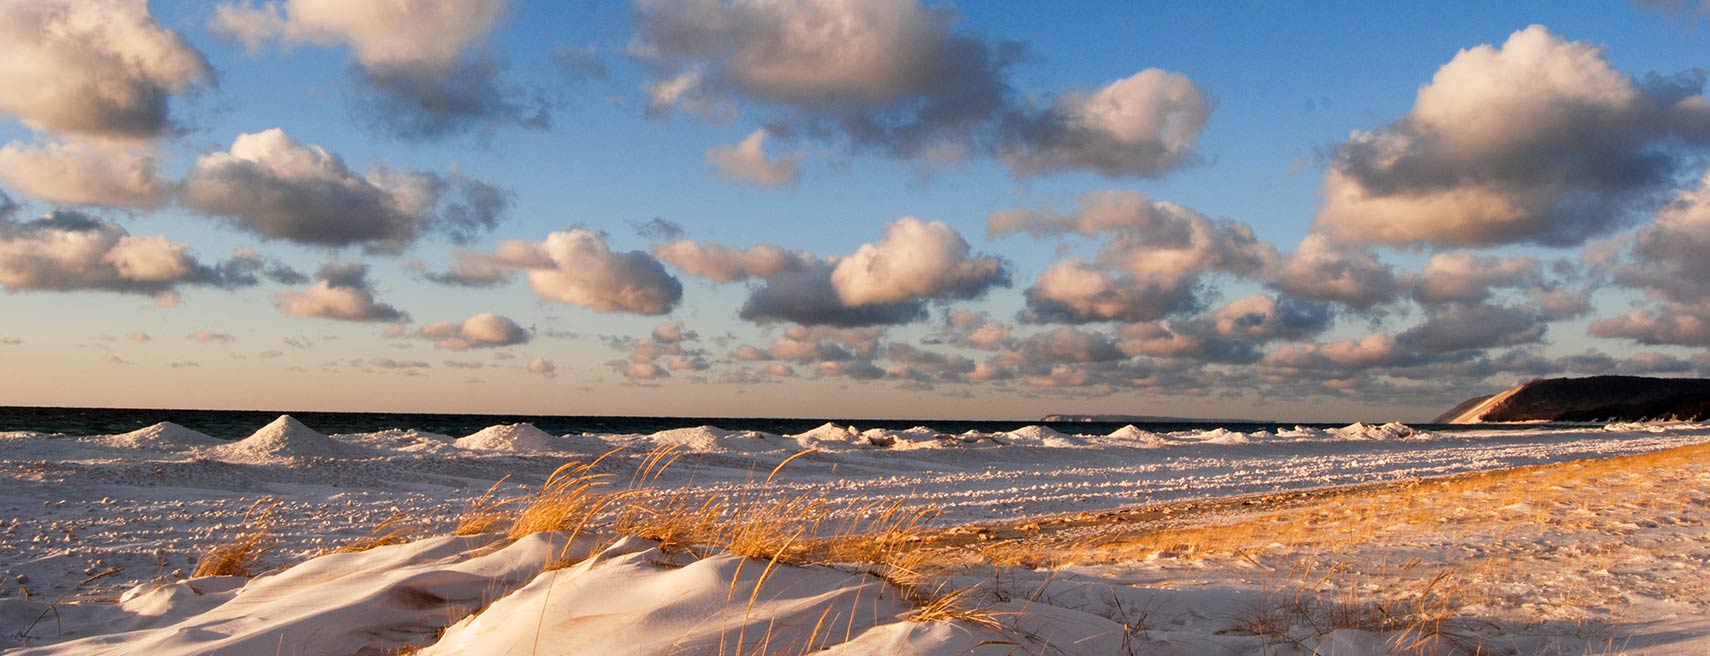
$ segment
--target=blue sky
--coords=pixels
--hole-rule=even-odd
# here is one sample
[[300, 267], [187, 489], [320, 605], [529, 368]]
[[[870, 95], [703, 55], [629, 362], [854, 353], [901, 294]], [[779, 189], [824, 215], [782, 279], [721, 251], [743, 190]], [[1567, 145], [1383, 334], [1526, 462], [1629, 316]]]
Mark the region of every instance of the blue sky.
[[[1058, 411], [1308, 419], [1425, 419], [1452, 402], [1542, 376], [1617, 373], [1700, 376], [1710, 365], [1710, 302], [1692, 289], [1706, 272], [1689, 256], [1709, 225], [1706, 15], [1696, 5], [1517, 3], [1399, 6], [1364, 3], [1090, 3], [740, 2], [440, 3], [435, 10], [312, 0], [242, 4], [116, 1], [6, 5], [0, 26], [24, 44], [0, 56], [7, 88], [42, 89], [0, 106], [0, 191], [13, 202], [0, 231], [0, 364], [0, 396], [15, 404], [620, 414], [1025, 418]], [[779, 247], [766, 262], [731, 255], [761, 244]], [[715, 156], [760, 133], [762, 151]]]

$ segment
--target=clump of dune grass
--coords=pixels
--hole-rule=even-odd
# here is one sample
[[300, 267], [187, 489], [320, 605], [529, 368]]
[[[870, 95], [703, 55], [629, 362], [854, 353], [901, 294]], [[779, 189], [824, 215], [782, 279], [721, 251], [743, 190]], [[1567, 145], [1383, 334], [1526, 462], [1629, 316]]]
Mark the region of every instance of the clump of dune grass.
[[244, 515], [241, 523], [246, 529], [230, 542], [217, 545], [211, 548], [202, 556], [193, 572], [193, 577], [218, 576], [251, 576], [251, 570], [264, 554], [276, 544], [270, 530], [273, 513], [279, 502], [270, 497], [255, 501]]
[[586, 463], [572, 461], [561, 466], [549, 475], [539, 491], [520, 508], [508, 532], [510, 538], [515, 539], [536, 533], [552, 531], [569, 531], [573, 536], [585, 528], [611, 503], [619, 496], [604, 492], [614, 474], [596, 472], [596, 468], [601, 462], [621, 451], [622, 447], [612, 450]]
[[975, 587], [959, 588], [949, 588], [941, 586], [928, 592], [917, 586], [906, 590], [906, 596], [917, 608], [905, 618], [909, 621], [919, 623], [962, 623], [999, 631], [1007, 627], [999, 620], [999, 615], [973, 601]]
[[469, 502], [464, 511], [458, 516], [451, 534], [459, 536], [477, 535], [497, 532], [500, 527], [515, 520], [515, 505], [528, 498], [523, 496], [503, 498], [496, 496], [498, 489], [510, 478], [507, 474], [487, 489], [483, 494]]
[[378, 547], [406, 543], [414, 540], [426, 534], [428, 527], [421, 522], [413, 520], [409, 514], [400, 511], [389, 516], [375, 526], [366, 534], [336, 549], [332, 550], [328, 553], [353, 553], [365, 551]]

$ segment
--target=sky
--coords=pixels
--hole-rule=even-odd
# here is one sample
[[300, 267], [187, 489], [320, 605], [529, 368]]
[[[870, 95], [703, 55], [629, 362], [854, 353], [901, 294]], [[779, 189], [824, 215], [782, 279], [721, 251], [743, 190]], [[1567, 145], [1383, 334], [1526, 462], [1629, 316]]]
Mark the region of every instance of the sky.
[[1608, 374], [1703, 376], [1710, 372], [1710, 6], [1701, 2], [1579, 3], [946, 3], [905, 0], [372, 1], [0, 0], [0, 323], [0, 403], [22, 405], [621, 415], [1028, 419], [1051, 413], [1109, 413], [1305, 421], [1426, 421], [1463, 399], [1544, 377]]

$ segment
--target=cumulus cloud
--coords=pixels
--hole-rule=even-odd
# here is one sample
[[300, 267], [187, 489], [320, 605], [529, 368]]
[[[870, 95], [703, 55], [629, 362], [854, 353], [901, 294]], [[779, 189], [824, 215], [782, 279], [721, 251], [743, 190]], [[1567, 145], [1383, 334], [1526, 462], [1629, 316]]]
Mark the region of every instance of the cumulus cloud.
[[741, 318], [758, 323], [791, 322], [805, 324], [850, 327], [905, 324], [926, 318], [928, 310], [924, 302], [918, 299], [885, 303], [873, 303], [851, 306], [843, 302], [832, 280], [835, 265], [825, 262], [814, 262], [801, 269], [788, 269], [766, 278], [763, 283], [753, 289], [738, 313]]
[[1320, 369], [1343, 370], [1401, 366], [1420, 363], [1424, 360], [1399, 345], [1395, 334], [1383, 333], [1374, 333], [1361, 338], [1322, 344], [1285, 344], [1266, 354], [1263, 361], [1266, 365], [1295, 369]]
[[1396, 339], [1399, 347], [1425, 353], [1441, 353], [1527, 344], [1539, 341], [1546, 332], [1546, 319], [1532, 309], [1480, 304], [1451, 303], [1430, 308], [1423, 322], [1401, 333]]
[[682, 298], [682, 286], [679, 280], [668, 273], [657, 259], [643, 251], [614, 252], [601, 235], [584, 229], [550, 233], [544, 241], [535, 243], [512, 240], [501, 244], [497, 252], [486, 257], [486, 261], [496, 265], [525, 270], [532, 289], [539, 298], [581, 306], [599, 312], [626, 312], [645, 315], [665, 314], [673, 309]]
[[700, 338], [696, 332], [688, 329], [679, 322], [665, 322], [654, 328], [649, 337], [641, 339], [621, 338], [608, 339], [608, 343], [615, 348], [628, 349], [631, 353], [628, 358], [606, 362], [616, 372], [631, 380], [656, 380], [670, 377], [670, 371], [702, 371], [710, 368], [711, 364], [706, 360], [704, 351], [687, 346]]
[[813, 326], [795, 325], [790, 327], [764, 351], [748, 346], [740, 347], [734, 356], [741, 361], [783, 360], [806, 364], [855, 360], [870, 360], [878, 354], [884, 329], [876, 327], [846, 328], [827, 326]]
[[945, 341], [954, 345], [990, 351], [1011, 345], [1012, 326], [993, 320], [988, 313], [965, 310], [957, 310], [947, 314], [940, 333]]
[[762, 129], [751, 133], [735, 145], [708, 150], [705, 154], [706, 160], [717, 169], [720, 176], [730, 181], [765, 187], [774, 187], [792, 184], [800, 177], [797, 155], [783, 155], [773, 160], [764, 151], [764, 142], [767, 135], [766, 130]]
[[686, 328], [681, 322], [665, 322], [654, 328], [650, 335], [653, 340], [660, 343], [673, 343], [698, 340], [698, 332]]
[[1514, 33], [1499, 47], [1483, 46], [1462, 50], [1419, 90], [1413, 109], [1401, 120], [1371, 132], [1357, 132], [1337, 149], [1322, 192], [1324, 198], [1314, 228], [1346, 242], [1448, 246], [1486, 246], [1509, 243], [1574, 244], [1636, 220], [1671, 185], [1682, 162], [1681, 148], [1701, 149], [1710, 142], [1710, 102], [1705, 102], [1703, 73], [1636, 79], [1614, 70], [1598, 45], [1565, 40], [1536, 25]]
[[1077, 323], [1107, 321], [1147, 321], [1198, 308], [1199, 300], [1193, 296], [1196, 281], [1181, 277], [1165, 280], [1142, 281], [1080, 258], [1071, 258], [1057, 263], [1039, 275], [1025, 292], [1026, 310], [1022, 319], [1037, 323], [1064, 322]]
[[1151, 67], [1092, 92], [1073, 91], [1060, 94], [1051, 108], [1042, 115], [1019, 121], [1018, 138], [1004, 148], [1003, 157], [1019, 175], [1034, 175], [1062, 170], [1093, 170], [1110, 177], [1131, 176], [1155, 177], [1200, 160], [1193, 149], [1214, 107], [1202, 89], [1184, 75]]
[[886, 344], [884, 355], [889, 364], [883, 367], [888, 378], [899, 379], [930, 388], [931, 384], [942, 382], [966, 383], [966, 376], [974, 371], [978, 366], [976, 362], [962, 355], [941, 353], [898, 342]]
[[1203, 363], [1223, 363], [1246, 364], [1259, 360], [1258, 340], [1231, 337], [1218, 332], [1219, 325], [1206, 321], [1189, 321], [1183, 322], [1168, 321], [1126, 324], [1118, 328], [1118, 347], [1124, 355], [1192, 361]]
[[839, 299], [851, 307], [910, 300], [919, 298], [964, 299], [976, 298], [992, 287], [1008, 285], [1008, 274], [1003, 260], [989, 256], [972, 256], [969, 244], [949, 225], [938, 221], [926, 222], [914, 217], [904, 217], [886, 226], [883, 242], [864, 244], [853, 254], [838, 260], [830, 277]]
[[1285, 296], [1280, 298], [1264, 294], [1256, 294], [1232, 301], [1212, 313], [1209, 319], [1216, 334], [1223, 337], [1260, 341], [1306, 339], [1317, 335], [1328, 329], [1336, 316], [1328, 305]]
[[1126, 357], [1109, 336], [1068, 326], [1063, 326], [1029, 336], [1021, 342], [1020, 351], [1029, 362], [1061, 363], [1065, 362], [1084, 363], [1117, 361]]
[[1413, 287], [1413, 297], [1422, 303], [1461, 302], [1480, 303], [1489, 298], [1491, 290], [1512, 287], [1520, 287], [1536, 282], [1542, 272], [1537, 260], [1522, 256], [1507, 257], [1481, 256], [1466, 252], [1434, 254], [1422, 272], [1416, 277]]
[[1710, 345], [1710, 291], [1704, 283], [1710, 279], [1710, 262], [1704, 255], [1710, 252], [1710, 172], [1697, 188], [1683, 191], [1656, 214], [1652, 222], [1637, 232], [1624, 252], [1614, 254], [1611, 262], [1602, 263], [1617, 284], [1644, 291], [1660, 307], [1640, 309], [1598, 321], [1589, 326], [1591, 334], [1602, 337], [1628, 339], [1644, 344], [1701, 346]]
[[1004, 69], [1021, 54], [1018, 45], [994, 45], [951, 29], [955, 18], [949, 11], [925, 8], [913, 0], [750, 2], [725, 3], [696, 0], [651, 0], [639, 4], [638, 27], [641, 57], [658, 70], [650, 104], [655, 113], [687, 103], [702, 111], [737, 98], [785, 111], [789, 122], [808, 128], [834, 130], [857, 144], [908, 155], [949, 142], [960, 143], [1005, 106], [1010, 93]]
[[1599, 320], [1589, 327], [1590, 334], [1600, 337], [1632, 340], [1641, 344], [1656, 345], [1710, 346], [1710, 320], [1706, 308], [1693, 306], [1674, 306], [1661, 311], [1634, 310], [1624, 314]]
[[387, 329], [385, 336], [397, 338], [406, 337], [433, 340], [437, 349], [460, 351], [476, 348], [501, 347], [528, 343], [532, 333], [509, 318], [492, 312], [484, 312], [473, 315], [461, 322], [437, 322], [422, 326], [414, 331], [410, 331], [400, 324], [395, 324]]
[[[154, 295], [159, 299], [176, 300], [175, 287], [182, 285], [205, 285], [230, 288], [251, 286], [258, 282], [250, 267], [258, 262], [267, 262], [245, 251], [228, 261], [207, 266], [192, 254], [188, 246], [160, 236], [134, 236], [117, 224], [78, 211], [60, 210], [31, 221], [19, 222], [11, 218], [16, 206], [0, 194], [0, 286], [10, 291], [60, 291], [93, 290]], [[285, 276], [289, 267], [273, 272]]]
[[230, 259], [223, 261], [212, 267], [212, 277], [219, 286], [229, 288], [247, 287], [257, 285], [264, 279], [275, 283], [291, 285], [306, 283], [310, 278], [279, 259], [261, 254], [250, 248], [239, 248]]
[[1021, 43], [995, 43], [957, 28], [953, 10], [924, 6], [915, 0], [792, 0], [781, 2], [709, 2], [702, 0], [650, 0], [640, 3], [637, 57], [652, 70], [646, 111], [657, 118], [678, 109], [712, 120], [729, 120], [745, 107], [765, 112], [768, 126], [930, 164], [975, 155], [999, 155], [1019, 176], [1092, 169], [1110, 176], [1156, 176], [1198, 160], [1192, 149], [1213, 107], [1202, 90], [1184, 75], [1150, 68], [1095, 90], [1068, 90], [1039, 102], [1019, 98], [1008, 79], [1011, 66], [1027, 56]]
[[316, 272], [316, 284], [305, 290], [280, 293], [275, 298], [276, 307], [284, 314], [301, 317], [314, 317], [357, 322], [406, 320], [408, 315], [394, 307], [376, 300], [371, 282], [368, 278], [368, 266], [360, 262], [328, 262]]
[[177, 185], [159, 174], [154, 155], [135, 148], [96, 144], [85, 141], [74, 141], [69, 143], [36, 145], [13, 143], [0, 147], [0, 180], [37, 200], [64, 205], [96, 205], [141, 210], [157, 209], [169, 201]]
[[1008, 265], [996, 257], [975, 254], [959, 233], [945, 223], [904, 217], [887, 225], [882, 242], [863, 244], [851, 255], [822, 258], [772, 245], [762, 245], [740, 250], [719, 245], [680, 241], [654, 248], [660, 259], [686, 272], [722, 283], [755, 278], [761, 279], [739, 312], [742, 318], [760, 323], [779, 322], [848, 327], [909, 323], [927, 317], [927, 302], [977, 298], [993, 287], [1008, 285]]
[[1077, 210], [1069, 213], [1023, 208], [995, 212], [987, 219], [988, 234], [995, 236], [1024, 232], [1038, 238], [1071, 234], [1105, 239], [1095, 262], [1074, 256], [1059, 262], [1040, 275], [1027, 291], [1027, 320], [1038, 322], [1150, 321], [1199, 308], [1204, 302], [1197, 294], [1203, 279], [1210, 273], [1223, 273], [1239, 277], [1256, 277], [1273, 267], [1279, 257], [1274, 247], [1257, 239], [1248, 225], [1226, 219], [1213, 220], [1190, 208], [1167, 202], [1155, 202], [1136, 192], [1110, 191], [1081, 195]]
[[152, 341], [152, 337], [146, 333], [139, 331], [134, 331], [128, 335], [130, 340], [136, 343], [147, 343]]
[[805, 270], [817, 263], [810, 254], [790, 252], [779, 246], [763, 244], [742, 251], [716, 244], [705, 244], [684, 240], [655, 247], [653, 253], [661, 260], [687, 273], [721, 283], [726, 283], [752, 278], [769, 278], [784, 272]]
[[211, 80], [212, 70], [203, 56], [179, 35], [156, 22], [145, 0], [43, 0], [0, 4], [0, 42], [7, 44], [0, 54], [0, 108], [36, 130], [104, 139], [134, 141], [164, 136], [176, 130], [169, 107], [171, 97]]
[[1358, 310], [1366, 310], [1395, 300], [1406, 287], [1390, 266], [1382, 262], [1372, 250], [1339, 246], [1323, 235], [1315, 234], [1306, 237], [1269, 277], [1269, 284], [1276, 289], [1301, 298], [1340, 303]]
[[186, 183], [185, 202], [193, 209], [230, 220], [236, 226], [271, 239], [282, 239], [309, 245], [340, 247], [360, 244], [372, 251], [398, 252], [426, 233], [444, 233], [457, 243], [466, 243], [496, 226], [511, 204], [509, 192], [492, 184], [465, 176], [454, 169], [449, 176], [414, 170], [394, 170], [379, 165], [362, 176], [349, 169], [342, 159], [315, 145], [298, 142], [276, 127], [259, 133], [239, 135], [228, 152], [210, 153], [199, 158]]
[[556, 377], [557, 367], [553, 361], [542, 357], [534, 357], [527, 363], [526, 368], [528, 372], [540, 375], [546, 378], [552, 378]]
[[658, 380], [671, 377], [669, 371], [653, 362], [640, 362], [625, 360], [618, 360], [610, 363], [616, 372], [630, 380]]
[[549, 124], [552, 103], [542, 91], [517, 88], [502, 81], [503, 64], [479, 46], [505, 14], [507, 2], [460, 0], [421, 6], [410, 3], [366, 3], [331, 0], [287, 0], [259, 5], [227, 4], [218, 6], [211, 27], [216, 33], [244, 44], [253, 55], [274, 41], [289, 47], [305, 43], [349, 47], [356, 65], [358, 88], [356, 107], [380, 130], [407, 138], [431, 138], [477, 131], [485, 133], [504, 126], [543, 128]]
[[422, 274], [428, 281], [448, 286], [465, 287], [492, 287], [510, 282], [514, 276], [514, 269], [494, 260], [491, 256], [478, 253], [459, 252], [455, 263], [443, 272], [427, 271]]

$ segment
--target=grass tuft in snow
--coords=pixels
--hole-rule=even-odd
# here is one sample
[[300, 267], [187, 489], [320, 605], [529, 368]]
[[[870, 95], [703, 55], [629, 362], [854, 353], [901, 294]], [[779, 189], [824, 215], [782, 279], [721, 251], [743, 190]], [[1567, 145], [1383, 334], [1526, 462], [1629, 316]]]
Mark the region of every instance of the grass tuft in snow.
[[219, 576], [252, 576], [251, 570], [263, 555], [276, 544], [270, 530], [273, 514], [279, 502], [271, 497], [265, 497], [252, 504], [243, 517], [242, 524], [245, 528], [233, 541], [216, 545], [208, 550], [199, 561], [192, 577]]

